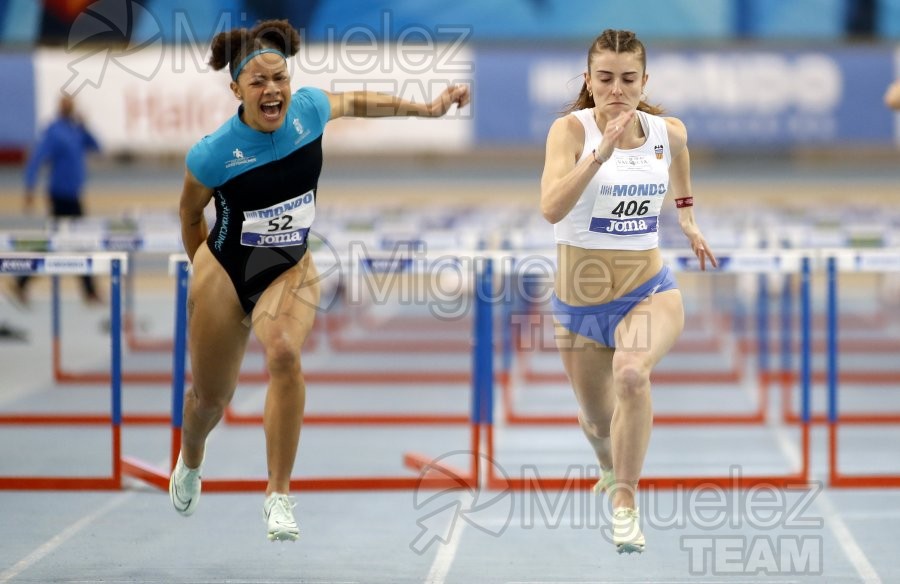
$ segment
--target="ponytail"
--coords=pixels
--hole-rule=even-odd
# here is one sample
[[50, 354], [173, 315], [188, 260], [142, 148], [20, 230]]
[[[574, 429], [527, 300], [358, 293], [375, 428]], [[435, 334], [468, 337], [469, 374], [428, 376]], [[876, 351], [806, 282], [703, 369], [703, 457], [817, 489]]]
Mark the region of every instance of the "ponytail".
[[655, 106], [650, 104], [643, 100], [641, 100], [637, 106], [637, 110], [653, 115], [661, 115], [665, 113], [664, 109], [657, 105]]
[[577, 97], [573, 102], [569, 103], [563, 114], [567, 114], [576, 111], [588, 108], [593, 108], [595, 104], [592, 96], [588, 90], [587, 83], [583, 82], [582, 87]]

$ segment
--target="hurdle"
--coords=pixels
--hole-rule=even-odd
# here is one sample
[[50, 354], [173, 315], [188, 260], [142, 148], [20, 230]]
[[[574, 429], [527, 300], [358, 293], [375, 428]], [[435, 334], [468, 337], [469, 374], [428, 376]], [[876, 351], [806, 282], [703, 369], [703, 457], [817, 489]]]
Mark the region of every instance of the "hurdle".
[[[72, 234], [54, 234], [43, 239], [47, 248], [58, 251], [77, 251], [91, 249], [132, 253], [140, 251], [172, 254], [173, 241], [171, 232], [150, 233], [100, 234], [87, 232]], [[61, 344], [62, 332], [60, 294], [54, 280], [51, 297], [53, 350], [52, 355], [52, 364], [55, 380], [61, 384], [104, 383], [109, 381], [109, 373], [105, 371], [74, 371], [64, 368]], [[122, 326], [124, 333], [123, 338], [126, 346], [141, 351], [171, 351], [173, 344], [170, 339], [142, 340], [135, 336], [133, 269], [124, 277]], [[171, 373], [164, 371], [122, 370], [122, 383], [169, 384], [172, 380]], [[131, 415], [125, 414], [124, 421], [129, 424], [146, 425], [169, 424], [168, 416], [152, 414]], [[242, 381], [266, 381], [265, 372], [248, 372], [242, 374]]]
[[840, 471], [838, 456], [839, 428], [841, 424], [900, 424], [900, 413], [871, 412], [867, 413], [841, 414], [839, 410], [839, 385], [842, 380], [839, 369], [840, 354], [838, 348], [839, 320], [838, 279], [840, 271], [877, 273], [886, 272], [900, 272], [900, 249], [874, 249], [870, 250], [831, 250], [824, 253], [827, 283], [827, 338], [827, 413], [829, 486], [844, 488], [877, 488], [900, 487], [900, 474], [847, 474]]
[[[38, 251], [76, 251], [95, 250], [128, 252], [173, 253], [180, 251], [179, 233], [170, 229], [164, 230], [116, 231], [103, 228], [91, 230], [78, 230], [55, 233], [25, 234], [10, 233], [4, 239], [12, 248], [21, 247]], [[343, 370], [308, 372], [310, 381], [324, 383], [369, 383], [375, 381], [406, 386], [425, 383], [469, 383], [468, 371], [450, 370], [406, 371], [400, 373], [392, 371], [378, 371], [361, 373]], [[124, 279], [123, 290], [123, 323], [125, 347], [136, 352], [167, 352], [172, 350], [173, 340], [164, 338], [140, 338], [137, 334], [133, 277], [136, 270], [132, 269]], [[311, 351], [319, 342], [328, 342], [334, 351], [372, 351], [374, 347], [364, 339], [358, 340], [344, 338], [341, 333], [346, 318], [339, 316], [328, 315], [317, 322], [304, 348]], [[52, 360], [55, 379], [61, 384], [102, 383], [108, 381], [108, 372], [69, 370], [63, 364], [60, 340], [62, 332], [60, 326], [53, 331], [55, 347]], [[425, 343], [414, 340], [403, 341], [391, 340], [390, 352], [417, 347], [428, 352], [451, 350], [469, 352], [469, 339], [438, 339]], [[123, 383], [171, 384], [171, 374], [165, 371], [132, 369], [125, 366], [123, 373]], [[269, 381], [265, 370], [244, 370], [240, 377], [241, 382], [262, 383]], [[153, 415], [140, 416], [126, 415], [126, 422], [136, 424], [163, 424], [169, 421]], [[229, 410], [226, 415], [233, 423], [257, 423]], [[60, 313], [58, 292], [55, 288], [51, 305], [55, 315]], [[259, 352], [261, 347], [251, 341], [247, 351]], [[466, 423], [463, 415], [457, 423]], [[59, 318], [54, 317], [54, 322], [61, 322]]]
[[[119, 252], [130, 255], [139, 252], [170, 254], [180, 249], [180, 232], [171, 230], [120, 231], [114, 230], [75, 230], [50, 233], [7, 233], [1, 238], [6, 248], [46, 252], [64, 252], [83, 253], [92, 251]], [[51, 289], [52, 334], [53, 341], [52, 364], [55, 380], [60, 384], [103, 383], [109, 382], [109, 373], [105, 371], [74, 371], [64, 368], [61, 344], [62, 332], [61, 307], [58, 281], [54, 278]], [[133, 280], [135, 272], [133, 265], [123, 277], [123, 307], [122, 326], [124, 333], [123, 340], [127, 348], [140, 351], [170, 351], [172, 347], [171, 339], [146, 340], [136, 337], [134, 286]], [[172, 380], [170, 374], [163, 372], [122, 370], [122, 381], [138, 383], [168, 383]], [[150, 414], [134, 415], [124, 414], [124, 421], [129, 424], [153, 425], [170, 423], [168, 417]]]
[[[876, 274], [900, 271], [892, 263], [898, 251], [889, 249], [864, 249], [835, 248], [822, 250], [816, 261], [825, 274], [827, 311], [824, 316], [825, 336], [821, 343], [813, 343], [811, 350], [824, 352], [826, 356], [826, 368], [812, 372], [812, 382], [826, 386], [830, 403], [832, 386], [842, 383], [877, 384], [895, 384], [900, 382], [900, 371], [870, 370], [843, 371], [839, 369], [830, 370], [841, 351], [867, 352], [872, 353], [891, 352], [900, 346], [900, 339], [876, 342], [858, 339], [839, 339], [838, 332], [841, 326], [840, 313], [837, 309], [837, 281], [839, 272]], [[783, 322], [790, 320], [791, 302], [782, 297], [781, 356], [781, 385], [782, 417], [785, 423], [799, 423], [800, 415], [792, 408], [791, 395], [796, 379], [790, 370], [791, 338], [789, 325]], [[900, 413], [870, 412], [845, 412], [840, 415], [840, 423], [850, 425], [873, 424], [900, 424]], [[811, 413], [811, 423], [831, 425], [832, 421], [831, 411]], [[835, 314], [830, 313], [831, 301], [835, 302]], [[876, 323], [863, 321], [867, 325]]]
[[[308, 383], [331, 384], [335, 383], [354, 384], [376, 384], [389, 383], [399, 387], [414, 389], [429, 383], [449, 383], [472, 384], [472, 372], [467, 370], [454, 371], [438, 370], [396, 371], [349, 370], [339, 368], [335, 370], [304, 370], [304, 380]], [[414, 414], [394, 413], [373, 414], [308, 414], [304, 419], [304, 424], [313, 425], [432, 425], [442, 424], [465, 425], [470, 423], [469, 416], [463, 414], [429, 413]], [[416, 262], [428, 261], [426, 255], [416, 253], [414, 257], [402, 257], [393, 252], [368, 252], [362, 249], [359, 255], [326, 258], [321, 256], [313, 256], [324, 264], [329, 261], [366, 272], [386, 272], [392, 270], [400, 272], [412, 272], [416, 270]], [[241, 413], [228, 406], [224, 415], [225, 422], [234, 425], [258, 425], [263, 423], [262, 414]], [[261, 377], [241, 374], [240, 381], [268, 382], [267, 372], [263, 372]], [[185, 256], [176, 254], [170, 258], [170, 262], [180, 262]], [[461, 257], [464, 252], [448, 252]], [[188, 372], [187, 379], [192, 379]]]
[[121, 450], [122, 400], [122, 341], [121, 328], [122, 306], [122, 277], [127, 271], [127, 254], [106, 252], [92, 253], [41, 253], [12, 252], [0, 254], [0, 273], [11, 275], [48, 275], [54, 278], [54, 286], [58, 286], [58, 275], [110, 275], [111, 362], [109, 379], [111, 396], [109, 415], [78, 414], [54, 415], [11, 414], [0, 416], [0, 424], [29, 425], [111, 425], [111, 474], [107, 476], [81, 477], [51, 476], [0, 476], [0, 489], [10, 490], [15, 489], [48, 490], [120, 489], [122, 480]]
[[[713, 485], [726, 489], [751, 487], [755, 485], [766, 485], [781, 488], [798, 488], [808, 484], [810, 467], [810, 410], [811, 368], [811, 279], [812, 253], [801, 250], [779, 251], [754, 250], [750, 251], [737, 250], [719, 256], [719, 270], [746, 273], [800, 273], [801, 360], [799, 378], [802, 384], [801, 465], [797, 471], [780, 475], [750, 476], [707, 476], [681, 477], [649, 476], [640, 478], [641, 486], [661, 489], [684, 488]], [[490, 464], [485, 474], [486, 484], [491, 488], [522, 490], [538, 487], [553, 490], [572, 488], [591, 488], [596, 480], [588, 477], [572, 477], [512, 478], [496, 475], [495, 464]], [[496, 461], [496, 449], [494, 429], [494, 393], [491, 387], [484, 395], [483, 413], [486, 455], [489, 460]], [[671, 259], [680, 271], [697, 269], [697, 259], [689, 254], [678, 254]], [[476, 373], [486, 379], [493, 379], [493, 371]], [[575, 424], [575, 416], [566, 417], [568, 424]], [[494, 362], [488, 361], [483, 366], [492, 367]], [[761, 414], [755, 411], [750, 417]], [[660, 419], [655, 416], [654, 423]]]
[[[470, 413], [467, 422], [470, 426], [470, 468], [465, 470], [432, 459], [419, 453], [411, 452], [403, 454], [403, 465], [419, 476], [295, 477], [291, 481], [294, 488], [309, 491], [330, 491], [475, 488], [481, 481], [482, 473], [479, 462], [481, 449], [485, 399], [482, 394], [493, 385], [493, 378], [484, 378], [485, 371], [492, 375], [493, 357], [491, 310], [489, 302], [476, 295], [473, 337]], [[176, 291], [175, 348], [173, 354], [172, 397], [172, 424], [169, 470], [164, 471], [135, 458], [125, 457], [122, 461], [122, 473], [164, 490], [168, 487], [169, 473], [174, 466], [180, 449], [185, 381], [187, 330], [186, 310], [190, 265], [183, 253], [170, 256], [170, 267], [176, 276]], [[204, 492], [243, 492], [264, 490], [267, 484], [266, 478], [204, 478]], [[476, 290], [490, 290], [491, 269], [488, 261], [486, 266], [476, 272]], [[358, 423], [366, 423], [366, 417], [356, 416]], [[315, 416], [304, 416], [304, 425]], [[384, 420], [374, 421], [368, 423], [390, 423]], [[426, 423], [439, 423], [433, 419]]]
[[[7, 233], [3, 238], [7, 248], [46, 252], [73, 253], [88, 253], [96, 250], [113, 253], [130, 254], [138, 251], [169, 252], [177, 242], [171, 231], [155, 232], [128, 233], [73, 230], [54, 233]], [[52, 366], [55, 381], [59, 383], [106, 383], [110, 381], [110, 372], [100, 371], [75, 372], [63, 368], [61, 338], [62, 333], [60, 292], [58, 278], [54, 277], [51, 284]], [[133, 269], [123, 275], [123, 310], [121, 326], [125, 332], [126, 343], [133, 327]], [[151, 424], [168, 423], [168, 419], [150, 415], [134, 416], [125, 415], [125, 422], [136, 424]], [[122, 371], [122, 381], [154, 382], [157, 376], [152, 374], [133, 373]]]
[[[769, 354], [769, 308], [767, 279], [769, 275], [784, 272], [781, 253], [762, 250], [733, 250], [722, 255], [719, 269], [710, 272], [710, 277], [716, 277], [721, 273], [758, 273], [757, 316], [757, 403], [755, 409], [745, 413], [723, 414], [654, 414], [654, 425], [684, 425], [707, 424], [732, 425], [760, 425], [766, 422], [768, 410], [770, 386], [775, 377], [770, 365]], [[692, 372], [674, 371], [654, 372], [652, 379], [654, 383], [667, 384], [712, 383], [737, 383], [741, 381], [746, 359], [742, 352], [740, 339], [736, 339], [733, 355], [734, 367], [730, 370], [710, 372]], [[503, 405], [503, 422], [510, 425], [573, 425], [576, 421], [575, 415], [527, 414], [517, 412], [514, 403], [512, 384], [517, 380], [514, 373], [502, 376], [501, 395]], [[664, 259], [672, 270], [678, 272], [695, 272], [699, 270], [693, 254], [665, 252]], [[526, 382], [547, 381], [568, 383], [564, 372], [546, 372], [523, 376]], [[792, 259], [794, 267], [799, 266], [799, 255]], [[517, 351], [516, 356], [521, 358], [522, 353]]]

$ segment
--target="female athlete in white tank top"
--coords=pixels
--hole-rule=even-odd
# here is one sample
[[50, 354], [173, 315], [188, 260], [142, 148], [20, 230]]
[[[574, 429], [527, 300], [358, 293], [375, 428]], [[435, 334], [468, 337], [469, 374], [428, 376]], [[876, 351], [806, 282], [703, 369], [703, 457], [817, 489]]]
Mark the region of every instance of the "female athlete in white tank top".
[[595, 489], [606, 491], [613, 500], [613, 541], [619, 553], [643, 551], [645, 545], [636, 504], [636, 490], [649, 440], [652, 421], [650, 371], [673, 346], [683, 327], [684, 316], [681, 296], [658, 251], [658, 217], [664, 198], [671, 192], [677, 203], [679, 223], [703, 269], [717, 263], [693, 218], [686, 129], [678, 119], [658, 117], [661, 111], [646, 104], [642, 94], [647, 81], [645, 48], [631, 31], [605, 30], [591, 45], [584, 85], [570, 115], [558, 119], [549, 130], [541, 189], [541, 212], [555, 227], [558, 261], [553, 302], [558, 348], [578, 401], [580, 423], [597, 456], [603, 474]]

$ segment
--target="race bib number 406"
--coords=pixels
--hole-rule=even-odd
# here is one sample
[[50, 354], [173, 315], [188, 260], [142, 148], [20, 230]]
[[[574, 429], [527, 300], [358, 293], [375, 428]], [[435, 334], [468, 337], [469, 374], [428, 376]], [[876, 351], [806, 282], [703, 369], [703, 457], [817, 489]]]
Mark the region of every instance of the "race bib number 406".
[[263, 247], [279, 247], [303, 245], [306, 241], [309, 230], [315, 218], [315, 207], [313, 190], [297, 197], [267, 208], [244, 212], [241, 235], [241, 244], [246, 246]]
[[633, 184], [601, 185], [593, 209], [589, 227], [590, 231], [604, 234], [622, 236], [641, 235], [658, 232], [658, 217], [667, 188], [663, 183], [647, 183], [645, 184]]

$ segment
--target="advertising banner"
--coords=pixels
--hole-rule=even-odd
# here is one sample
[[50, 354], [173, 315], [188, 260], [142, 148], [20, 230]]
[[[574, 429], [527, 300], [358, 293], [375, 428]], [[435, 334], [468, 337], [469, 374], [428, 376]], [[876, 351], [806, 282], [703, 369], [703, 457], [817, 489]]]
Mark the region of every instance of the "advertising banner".
[[[719, 148], [867, 145], [892, 144], [894, 138], [893, 115], [881, 102], [885, 88], [894, 77], [894, 52], [885, 48], [848, 48], [829, 50], [765, 51], [757, 50], [655, 51], [649, 48], [647, 100], [686, 122], [691, 144]], [[586, 51], [557, 51], [478, 49], [475, 98], [479, 105], [476, 121], [476, 137], [478, 145], [542, 146], [551, 123], [579, 93], [586, 67]]]
[[[570, 48], [484, 47], [473, 49], [454, 42], [429, 46], [362, 44], [346, 46], [328, 44], [305, 46], [290, 62], [293, 88], [309, 85], [335, 92], [361, 90], [388, 92], [418, 102], [429, 101], [450, 83], [472, 83], [473, 104], [440, 120], [404, 119], [342, 119], [328, 124], [324, 146], [331, 151], [365, 153], [461, 152], [474, 147], [543, 147], [550, 125], [576, 97], [583, 83], [586, 55]], [[894, 50], [886, 47], [852, 47], [824, 50], [761, 50], [655, 51], [650, 47], [648, 100], [686, 123], [691, 146], [739, 149], [894, 145], [895, 138], [894, 115], [882, 104], [883, 91], [895, 76]], [[60, 90], [76, 93], [77, 106], [108, 152], [183, 153], [200, 137], [213, 131], [237, 110], [238, 103], [228, 86], [228, 74], [209, 70], [205, 48], [194, 45], [166, 46], [152, 41], [139, 50], [116, 52], [109, 48], [79, 51], [38, 50], [33, 61], [34, 92], [15, 89], [5, 93], [7, 118], [0, 140], [29, 145], [37, 127], [43, 127], [54, 115]], [[22, 75], [10, 78], [31, 80], [32, 70], [26, 58], [10, 55], [2, 58]], [[16, 88], [29, 85], [16, 80]]]
[[[41, 49], [34, 56], [37, 123], [41, 128], [53, 118], [61, 90], [75, 95], [77, 108], [108, 152], [129, 152], [137, 154], [185, 153], [202, 136], [212, 132], [237, 111], [239, 103], [229, 87], [229, 73], [209, 69], [207, 48], [194, 45], [169, 46], [153, 40], [132, 51], [95, 46], [72, 51]], [[373, 43], [350, 46], [326, 45], [305, 45], [289, 62], [293, 90], [307, 85], [333, 92], [368, 90], [390, 93], [418, 103], [430, 102], [451, 83], [473, 83], [473, 61], [470, 51], [459, 44], [402, 46], [379, 46]], [[325, 135], [325, 148], [331, 151], [354, 152], [450, 152], [470, 148], [473, 134], [472, 109], [454, 110], [440, 120], [413, 118], [368, 119], [346, 118], [329, 123]]]

